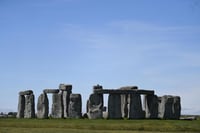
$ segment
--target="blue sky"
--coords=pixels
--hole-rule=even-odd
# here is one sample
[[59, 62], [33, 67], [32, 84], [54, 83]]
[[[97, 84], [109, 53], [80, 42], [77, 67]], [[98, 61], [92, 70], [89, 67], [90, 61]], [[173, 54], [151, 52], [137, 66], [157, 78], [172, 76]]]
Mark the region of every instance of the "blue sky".
[[128, 85], [136, 85], [143, 89], [154, 89], [157, 95], [161, 96], [166, 94], [171, 95], [179, 95], [182, 99], [182, 114], [200, 114], [199, 96], [200, 92], [200, 52], [200, 2], [197, 0], [110, 0], [36, 0], [32, 1], [22, 0], [0, 0], [0, 87], [1, 91], [0, 96], [0, 111], [17, 111], [18, 96], [18, 92], [27, 89], [31, 89], [35, 92], [36, 103], [39, 95], [43, 89], [50, 88], [58, 88], [59, 83], [67, 83], [73, 85], [73, 93], [82, 93], [83, 105], [83, 113], [85, 109], [85, 103], [92, 91], [92, 86], [96, 84], [100, 84], [107, 88], [117, 88]]

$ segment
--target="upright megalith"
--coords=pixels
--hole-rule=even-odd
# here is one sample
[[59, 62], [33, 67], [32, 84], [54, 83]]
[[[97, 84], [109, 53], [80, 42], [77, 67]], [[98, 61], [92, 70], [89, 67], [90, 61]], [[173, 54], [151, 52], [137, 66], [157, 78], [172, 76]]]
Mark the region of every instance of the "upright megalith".
[[162, 97], [159, 97], [159, 105], [158, 110], [159, 114], [158, 112], [158, 117], [162, 119], [179, 119], [180, 115], [181, 107], [180, 102], [180, 98], [181, 97], [177, 96], [166, 95]]
[[121, 98], [120, 94], [111, 93], [110, 95], [109, 93], [108, 102], [108, 118], [111, 119], [120, 119], [122, 118], [121, 107]]
[[157, 95], [145, 95], [144, 98], [144, 102], [145, 112], [146, 118], [154, 119], [158, 118], [158, 99]]
[[[129, 106], [128, 100], [129, 94], [121, 94], [121, 106], [122, 118], [127, 118], [128, 116], [128, 111], [129, 113], [128, 108], [128, 104]], [[125, 87], [120, 87], [119, 90], [127, 91], [130, 90], [136, 90], [139, 88], [136, 86], [123, 86]]]
[[48, 118], [49, 110], [49, 103], [48, 98], [46, 93], [42, 93], [38, 98], [37, 109], [37, 118]]
[[71, 94], [70, 97], [69, 107], [68, 110], [69, 114], [69, 118], [81, 118], [82, 116], [82, 99], [80, 94]]
[[142, 109], [141, 97], [140, 94], [136, 94], [132, 93], [134, 94], [129, 94], [128, 101], [128, 105], [129, 103], [128, 108], [128, 118], [131, 119], [141, 119], [145, 118], [145, 113]]
[[23, 95], [19, 95], [18, 102], [18, 109], [17, 118], [24, 118], [25, 102], [25, 96]]
[[179, 119], [181, 115], [181, 98], [178, 96], [174, 96], [174, 100], [173, 111], [173, 119]]
[[34, 118], [35, 116], [35, 99], [33, 94], [29, 94], [31, 95], [26, 95], [25, 100], [25, 105], [24, 118]]
[[63, 114], [66, 119], [69, 115], [68, 110], [68, 108], [70, 99], [70, 95], [72, 92], [72, 85], [70, 84], [60, 84], [59, 87], [60, 91], [61, 89], [62, 95], [63, 109]]
[[35, 102], [34, 95], [32, 90], [25, 90], [27, 91], [23, 91], [19, 92], [18, 108], [17, 118], [34, 118], [35, 116]]
[[52, 118], [63, 118], [63, 107], [62, 98], [62, 94], [60, 93], [53, 93], [52, 98], [52, 113], [51, 114]]
[[[94, 119], [103, 118], [103, 94], [94, 94], [96, 93], [92, 94], [89, 96], [89, 99], [87, 103], [87, 114], [89, 119]], [[103, 87], [98, 85], [97, 86], [93, 86], [93, 90], [98, 89], [103, 89]]]

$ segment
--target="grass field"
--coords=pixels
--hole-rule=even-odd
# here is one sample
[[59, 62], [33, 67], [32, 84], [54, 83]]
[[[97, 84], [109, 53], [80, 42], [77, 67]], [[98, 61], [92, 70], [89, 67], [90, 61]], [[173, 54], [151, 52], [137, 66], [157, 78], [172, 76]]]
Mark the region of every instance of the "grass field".
[[135, 133], [140, 131], [142, 133], [164, 132], [200, 132], [200, 120], [189, 121], [181, 120], [99, 120], [77, 119], [27, 119], [1, 118], [0, 121], [0, 133]]

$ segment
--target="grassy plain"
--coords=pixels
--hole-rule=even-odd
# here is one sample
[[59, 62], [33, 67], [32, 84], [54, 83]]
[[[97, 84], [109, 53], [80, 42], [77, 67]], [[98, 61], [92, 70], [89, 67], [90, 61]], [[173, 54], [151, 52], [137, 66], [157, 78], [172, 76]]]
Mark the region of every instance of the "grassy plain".
[[0, 133], [134, 133], [139, 132], [143, 133], [164, 132], [200, 132], [200, 120], [187, 121], [183, 120], [99, 120], [77, 119], [30, 119], [0, 118]]

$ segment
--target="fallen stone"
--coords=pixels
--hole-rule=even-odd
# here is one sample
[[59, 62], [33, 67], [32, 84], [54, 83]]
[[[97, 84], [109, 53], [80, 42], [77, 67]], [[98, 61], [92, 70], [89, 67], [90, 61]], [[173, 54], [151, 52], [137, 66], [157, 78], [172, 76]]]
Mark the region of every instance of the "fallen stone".
[[37, 118], [48, 118], [49, 110], [49, 103], [48, 98], [46, 93], [41, 94], [38, 98], [37, 109]]
[[43, 92], [46, 93], [51, 93], [51, 94], [55, 93], [59, 93], [59, 89], [44, 89]]
[[81, 118], [82, 116], [82, 111], [81, 113], [82, 107], [82, 102], [81, 95], [79, 94], [71, 94], [70, 97], [69, 108], [68, 113], [69, 111], [69, 118]]
[[27, 91], [23, 91], [19, 92], [19, 95], [29, 95], [33, 94], [33, 91], [31, 90], [25, 90]]
[[35, 118], [35, 103], [34, 99], [35, 101], [34, 96], [33, 94], [29, 95], [26, 95], [25, 100], [25, 105], [24, 118]]
[[23, 95], [19, 95], [18, 102], [18, 109], [17, 118], [24, 118], [25, 102], [25, 96]]

